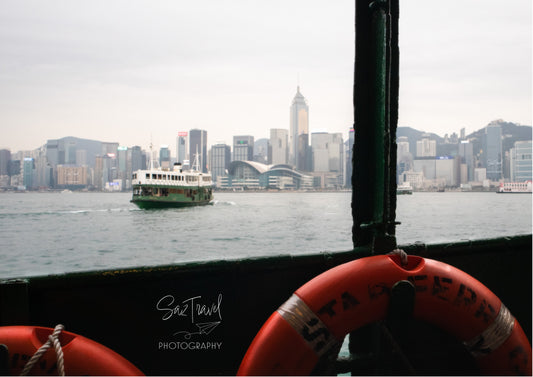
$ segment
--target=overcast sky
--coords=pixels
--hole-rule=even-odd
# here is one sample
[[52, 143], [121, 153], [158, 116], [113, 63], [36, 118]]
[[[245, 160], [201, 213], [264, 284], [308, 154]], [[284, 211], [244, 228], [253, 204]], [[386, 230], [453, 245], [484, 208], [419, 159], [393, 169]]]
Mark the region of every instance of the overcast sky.
[[[198, 128], [207, 130], [209, 145], [219, 142], [231, 144], [233, 135], [253, 135], [257, 139], [269, 136], [269, 128], [289, 128], [289, 109], [298, 84], [309, 105], [310, 131], [342, 132], [346, 136], [353, 122], [352, 97], [354, 51], [354, 2], [346, 0], [197, 0], [191, 1], [105, 0], [65, 1], [49, 0], [0, 0], [0, 147], [16, 151], [37, 148], [48, 140], [68, 136], [115, 142], [125, 146], [169, 144], [174, 155], [177, 132]], [[407, 126], [441, 135], [459, 131], [463, 126], [469, 134], [498, 118], [531, 126], [532, 100], [532, 9], [531, 0], [401, 0], [400, 33], [401, 65], [399, 126]]]

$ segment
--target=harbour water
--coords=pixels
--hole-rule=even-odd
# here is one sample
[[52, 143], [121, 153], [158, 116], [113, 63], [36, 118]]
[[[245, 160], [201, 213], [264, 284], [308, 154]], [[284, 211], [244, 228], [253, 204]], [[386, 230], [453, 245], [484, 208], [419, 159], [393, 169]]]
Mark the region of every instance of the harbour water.
[[[327, 251], [345, 251], [351, 248], [351, 192], [304, 193], [216, 193], [214, 205], [189, 208], [157, 210], [141, 210], [129, 202], [131, 193], [75, 193], [0, 193], [0, 278], [9, 278], [128, 267], [162, 265], [192, 261], [241, 258], [287, 254], [303, 254]], [[397, 218], [401, 223], [397, 228], [397, 238], [400, 245], [419, 241], [432, 243], [532, 233], [531, 195], [522, 194], [471, 193], [445, 192], [441, 193], [417, 193], [398, 197]]]

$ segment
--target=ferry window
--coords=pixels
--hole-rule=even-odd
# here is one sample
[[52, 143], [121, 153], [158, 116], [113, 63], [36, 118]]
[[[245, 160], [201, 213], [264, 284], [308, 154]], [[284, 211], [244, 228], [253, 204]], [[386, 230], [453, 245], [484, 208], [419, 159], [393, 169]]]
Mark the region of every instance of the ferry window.
[[[397, 136], [397, 169], [398, 193], [407, 193], [397, 197], [396, 220], [402, 223], [396, 227], [397, 242], [403, 244], [419, 241], [434, 243], [499, 237], [532, 233], [531, 195], [498, 194], [500, 183], [521, 182], [531, 178], [531, 169], [527, 178], [519, 176], [521, 144], [529, 142], [531, 152], [531, 6], [524, 8], [528, 1], [519, 6], [510, 7], [504, 2], [482, 2], [483, 17], [470, 17], [480, 11], [480, 3], [475, 1], [458, 2], [409, 0], [400, 3], [399, 34], [400, 62], [399, 113]], [[446, 15], [442, 17], [420, 17], [431, 14]]]
[[157, 179], [157, 175], [156, 174], [152, 174], [152, 179]]
[[148, 173], [146, 173], [146, 179], [149, 179], [150, 178], [150, 174]]

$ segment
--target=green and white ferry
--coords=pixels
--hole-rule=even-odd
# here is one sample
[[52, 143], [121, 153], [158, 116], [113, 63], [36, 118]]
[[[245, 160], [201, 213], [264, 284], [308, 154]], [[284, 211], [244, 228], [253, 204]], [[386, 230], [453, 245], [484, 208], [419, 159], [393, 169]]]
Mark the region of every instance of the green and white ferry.
[[138, 170], [133, 173], [132, 180], [133, 196], [131, 202], [144, 209], [154, 208], [181, 207], [203, 205], [211, 203], [213, 199], [212, 182], [211, 174], [199, 171], [197, 163], [191, 170], [184, 170], [180, 163], [176, 163], [173, 167], [172, 170], [152, 167], [148, 170]]

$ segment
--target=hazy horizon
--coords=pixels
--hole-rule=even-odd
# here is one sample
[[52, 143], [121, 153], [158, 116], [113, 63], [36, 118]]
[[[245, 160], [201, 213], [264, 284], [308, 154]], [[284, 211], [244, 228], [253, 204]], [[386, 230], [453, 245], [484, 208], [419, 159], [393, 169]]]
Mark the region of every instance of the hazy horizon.
[[[16, 151], [34, 149], [53, 139], [69, 136], [120, 143], [125, 146], [167, 145], [174, 154], [177, 133], [195, 128], [207, 130], [209, 146], [221, 141], [231, 145], [234, 135], [253, 135], [255, 139], [268, 138], [271, 127], [289, 129], [289, 109], [298, 84], [309, 105], [310, 133], [319, 131], [340, 132], [346, 137], [353, 123], [354, 2], [350, 1], [301, 0], [260, 2], [239, 0], [160, 1], [153, 3], [145, 0], [83, 1], [73, 3], [61, 0], [4, 0], [0, 9], [0, 121], [3, 132], [1, 147]], [[462, 1], [410, 0], [400, 3], [400, 92], [399, 127], [409, 127], [443, 136], [466, 128], [467, 135], [497, 119], [531, 126], [531, 2], [527, 0], [495, 1]]]

